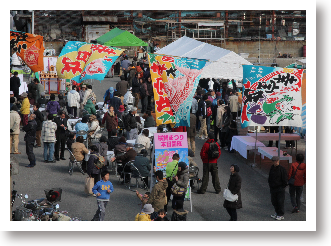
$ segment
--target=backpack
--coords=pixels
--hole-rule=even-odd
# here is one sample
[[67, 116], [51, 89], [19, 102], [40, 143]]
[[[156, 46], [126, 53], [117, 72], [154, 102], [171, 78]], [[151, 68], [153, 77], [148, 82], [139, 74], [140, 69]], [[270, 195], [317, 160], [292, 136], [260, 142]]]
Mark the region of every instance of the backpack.
[[207, 113], [206, 111], [207, 117], [208, 117], [212, 115], [212, 112], [211, 107], [207, 107]]
[[219, 149], [217, 144], [214, 142], [213, 142], [209, 144], [208, 156], [211, 160], [212, 159], [218, 158], [220, 153], [219, 154]]
[[99, 169], [100, 169], [105, 166], [105, 158], [103, 156], [94, 154], [92, 154], [98, 157], [97, 162], [96, 161], [95, 166]]
[[142, 98], [146, 97], [146, 91], [143, 85], [144, 84], [141, 84], [139, 89], [140, 95]]

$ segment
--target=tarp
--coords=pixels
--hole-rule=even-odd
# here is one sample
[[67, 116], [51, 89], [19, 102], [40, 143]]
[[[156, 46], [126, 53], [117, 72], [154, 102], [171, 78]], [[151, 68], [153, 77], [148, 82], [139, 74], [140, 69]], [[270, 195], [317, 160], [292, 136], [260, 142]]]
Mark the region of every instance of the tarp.
[[148, 44], [129, 32], [125, 30], [122, 30], [118, 28], [115, 28], [110, 31], [96, 39], [98, 43], [107, 46], [111, 46], [115, 47], [120, 46], [148, 46]]
[[183, 57], [201, 59], [209, 59], [201, 74], [201, 78], [230, 79], [240, 80], [243, 79], [243, 72], [242, 65], [252, 65], [252, 64], [240, 56], [233, 52], [207, 43], [201, 42], [191, 38], [184, 36], [159, 50], [154, 53], [160, 54]]

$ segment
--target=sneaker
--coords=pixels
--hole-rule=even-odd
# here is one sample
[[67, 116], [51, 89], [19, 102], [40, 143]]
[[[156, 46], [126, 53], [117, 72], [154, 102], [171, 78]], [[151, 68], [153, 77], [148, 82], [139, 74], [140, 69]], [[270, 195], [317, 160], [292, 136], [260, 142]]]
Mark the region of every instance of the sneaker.
[[273, 215], [271, 215], [271, 219], [272, 218], [276, 219], [277, 215], [276, 213]]
[[284, 219], [284, 216], [278, 216], [274, 219], [281, 221], [279, 220], [282, 220]]

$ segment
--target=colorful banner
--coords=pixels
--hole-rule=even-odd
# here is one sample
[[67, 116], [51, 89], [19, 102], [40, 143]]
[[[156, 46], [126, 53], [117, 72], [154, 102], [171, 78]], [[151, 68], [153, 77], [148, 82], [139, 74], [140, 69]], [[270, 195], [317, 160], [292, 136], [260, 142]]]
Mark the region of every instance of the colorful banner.
[[274, 67], [265, 67], [261, 66], [243, 65], [243, 90], [242, 109], [241, 122], [242, 128], [249, 126], [296, 126], [300, 127], [302, 123], [301, 113], [302, 109], [302, 102], [301, 93], [303, 69], [282, 68]]
[[10, 48], [15, 52], [17, 52], [17, 54], [33, 72], [41, 71], [44, 69], [43, 60], [43, 54], [44, 50], [43, 41], [43, 36], [31, 34], [29, 33], [25, 33], [10, 31]]
[[[172, 162], [172, 157], [175, 153], [179, 154], [180, 158], [179, 162], [184, 162], [189, 165], [188, 155], [188, 151], [187, 132], [172, 132], [168, 133], [154, 133], [155, 156], [155, 163], [156, 171], [160, 170], [163, 171], [163, 176], [166, 180], [166, 169], [167, 163]], [[190, 200], [189, 191], [189, 186], [186, 194], [184, 199]]]
[[151, 77], [153, 85], [156, 117], [156, 125], [165, 124], [171, 124], [176, 123], [175, 127], [182, 126], [190, 126], [190, 110], [194, 94], [197, 87], [202, 70], [205, 65], [207, 60], [203, 60], [175, 57], [152, 54], [148, 53]]
[[92, 44], [84, 42], [73, 41], [69, 41], [62, 50], [57, 61], [56, 66], [58, 77], [64, 79], [70, 79], [75, 81], [79, 83], [87, 79], [103, 80], [112, 65], [118, 57], [124, 50], [123, 49], [96, 44]]

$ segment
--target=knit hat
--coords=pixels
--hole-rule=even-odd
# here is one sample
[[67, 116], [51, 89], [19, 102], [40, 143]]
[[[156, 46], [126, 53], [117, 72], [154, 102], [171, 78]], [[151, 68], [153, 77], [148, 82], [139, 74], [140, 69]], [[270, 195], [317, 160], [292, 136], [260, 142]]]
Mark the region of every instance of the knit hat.
[[27, 93], [25, 92], [24, 92], [20, 95], [24, 98], [27, 97]]
[[181, 170], [184, 170], [187, 166], [188, 165], [184, 162], [179, 162], [178, 165], [178, 167], [181, 167]]
[[214, 133], [210, 132], [208, 135], [208, 138], [211, 139], [215, 139], [215, 137]]
[[142, 212], [147, 213], [145, 214], [150, 214], [154, 212], [154, 209], [151, 204], [145, 204], [142, 210]]
[[120, 112], [124, 112], [124, 105], [120, 105], [118, 111]]
[[236, 164], [232, 164], [234, 165], [230, 165], [234, 167], [234, 171], [237, 172], [239, 172], [239, 168]]

